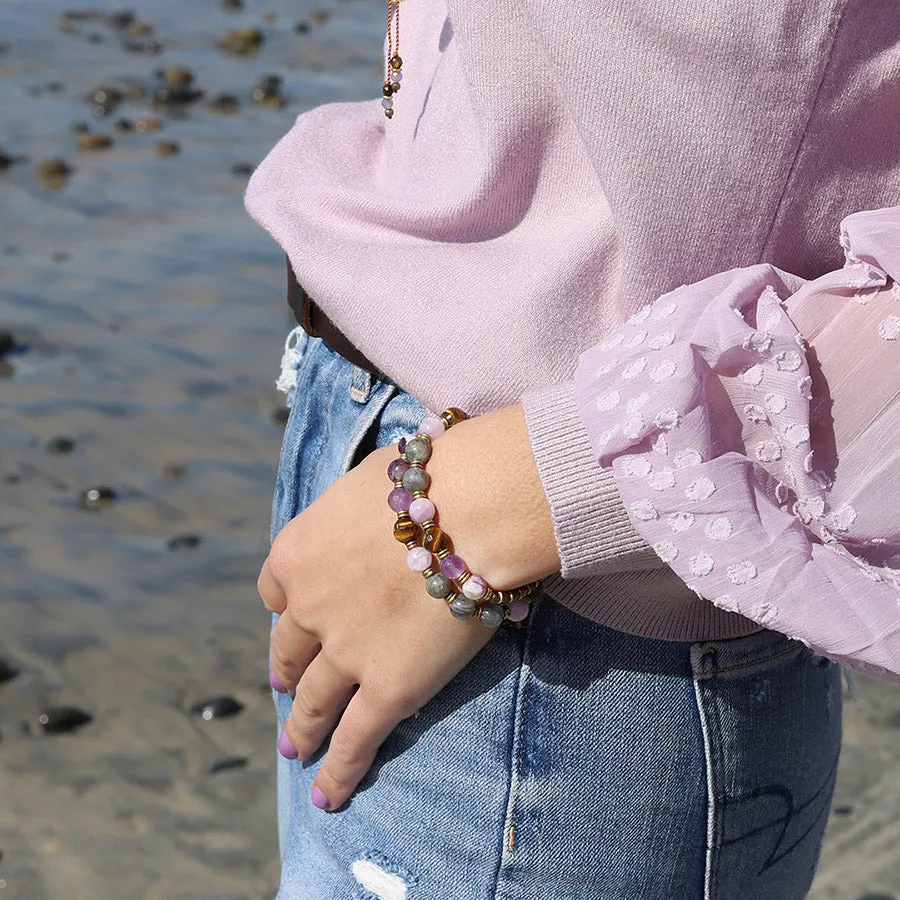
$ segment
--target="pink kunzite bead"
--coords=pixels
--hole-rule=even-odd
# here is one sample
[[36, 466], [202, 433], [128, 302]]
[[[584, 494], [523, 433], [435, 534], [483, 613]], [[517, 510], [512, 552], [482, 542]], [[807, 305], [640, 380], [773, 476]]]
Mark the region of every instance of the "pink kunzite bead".
[[410, 516], [416, 523], [421, 524], [434, 518], [436, 511], [433, 502], [426, 497], [422, 497], [412, 500], [408, 508]]
[[485, 594], [487, 590], [487, 584], [484, 579], [477, 575], [473, 575], [462, 585], [462, 590], [464, 595], [469, 598], [475, 600], [481, 599]]
[[461, 576], [467, 569], [466, 565], [460, 557], [453, 554], [451, 554], [443, 558], [440, 564], [440, 570], [441, 574], [450, 579], [455, 579]]
[[407, 565], [412, 571], [419, 572], [423, 572], [432, 565], [432, 554], [424, 547], [414, 547], [408, 551], [407, 558]]
[[433, 416], [429, 416], [423, 419], [419, 427], [419, 432], [428, 434], [433, 440], [442, 435], [446, 429], [445, 424], [437, 417]]
[[508, 617], [511, 621], [516, 622], [524, 620], [527, 616], [529, 611], [529, 605], [527, 601], [521, 600], [516, 600], [509, 604]]
[[395, 488], [388, 494], [388, 504], [394, 512], [399, 512], [405, 510], [409, 510], [413, 501], [412, 496], [409, 491], [402, 488]]

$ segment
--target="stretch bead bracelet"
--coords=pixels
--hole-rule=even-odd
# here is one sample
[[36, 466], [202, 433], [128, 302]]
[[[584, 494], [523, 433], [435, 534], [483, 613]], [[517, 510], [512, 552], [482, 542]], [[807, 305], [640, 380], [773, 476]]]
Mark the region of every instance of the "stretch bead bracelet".
[[[388, 504], [397, 514], [394, 530], [394, 537], [408, 548], [407, 564], [411, 570], [421, 572], [426, 580], [426, 591], [432, 597], [445, 600], [454, 616], [461, 619], [477, 617], [485, 627], [496, 628], [506, 619], [516, 623], [527, 617], [530, 601], [539, 591], [542, 584], [540, 580], [512, 590], [500, 591], [493, 589], [484, 578], [470, 572], [464, 561], [448, 549], [446, 536], [435, 521], [437, 510], [426, 494], [432, 480], [425, 467], [432, 454], [432, 441], [453, 425], [469, 417], [458, 408], [447, 408], [439, 417], [429, 416], [424, 419], [417, 434], [400, 440], [397, 448], [401, 456], [388, 466], [388, 475], [394, 486], [388, 497]], [[434, 556], [438, 558], [438, 569], [433, 568]]]

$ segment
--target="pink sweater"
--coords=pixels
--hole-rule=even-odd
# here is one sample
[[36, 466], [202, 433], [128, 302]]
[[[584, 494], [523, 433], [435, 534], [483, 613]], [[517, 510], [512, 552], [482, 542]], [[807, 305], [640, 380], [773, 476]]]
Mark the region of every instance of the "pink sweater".
[[677, 641], [742, 635], [760, 627], [747, 608], [702, 600], [650, 547], [622, 503], [615, 472], [597, 448], [597, 424], [585, 413], [598, 398], [597, 384], [575, 378], [580, 360], [642, 306], [669, 290], [731, 268], [766, 262], [804, 278], [816, 278], [844, 261], [835, 238], [840, 220], [852, 211], [900, 203], [900, 21], [895, 0], [745, 0], [547, 4], [538, 0], [498, 0], [475, 7], [460, 0], [405, 0], [401, 32], [404, 78], [391, 122], [382, 115], [377, 84], [371, 101], [325, 105], [305, 113], [260, 166], [247, 188], [247, 208], [287, 252], [300, 282], [367, 357], [433, 412], [454, 404], [474, 414], [522, 401], [538, 470], [551, 506], [563, 569], [546, 584], [552, 596], [582, 615], [619, 630]]

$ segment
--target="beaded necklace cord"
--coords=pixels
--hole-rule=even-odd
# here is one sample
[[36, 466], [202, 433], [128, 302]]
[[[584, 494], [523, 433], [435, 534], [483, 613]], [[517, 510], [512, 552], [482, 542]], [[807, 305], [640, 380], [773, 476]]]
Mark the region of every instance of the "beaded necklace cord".
[[[387, 19], [387, 39], [388, 43], [386, 75], [382, 90], [382, 105], [385, 115], [389, 120], [393, 115], [393, 95], [400, 90], [402, 78], [402, 59], [399, 54], [400, 41], [399, 37], [400, 17], [400, 6], [401, 0], [388, 0]], [[392, 22], [394, 27], [392, 32]]]

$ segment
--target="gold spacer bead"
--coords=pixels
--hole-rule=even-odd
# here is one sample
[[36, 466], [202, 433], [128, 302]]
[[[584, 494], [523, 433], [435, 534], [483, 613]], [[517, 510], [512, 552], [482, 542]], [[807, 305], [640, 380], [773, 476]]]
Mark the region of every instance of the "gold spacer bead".
[[393, 95], [393, 90], [390, 83], [386, 82], [382, 88], [382, 93], [384, 97], [389, 98]]
[[468, 418], [467, 414], [458, 408], [451, 407], [444, 410], [440, 415], [440, 417], [446, 428], [449, 428]]
[[390, 65], [393, 70], [396, 71], [401, 69], [403, 63], [402, 59], [399, 55], [395, 54], [390, 59]]
[[394, 112], [393, 109], [386, 109], [385, 108], [384, 113], [387, 118], [392, 118]]
[[423, 577], [427, 579], [428, 578], [437, 573], [429, 567], [422, 572]]

